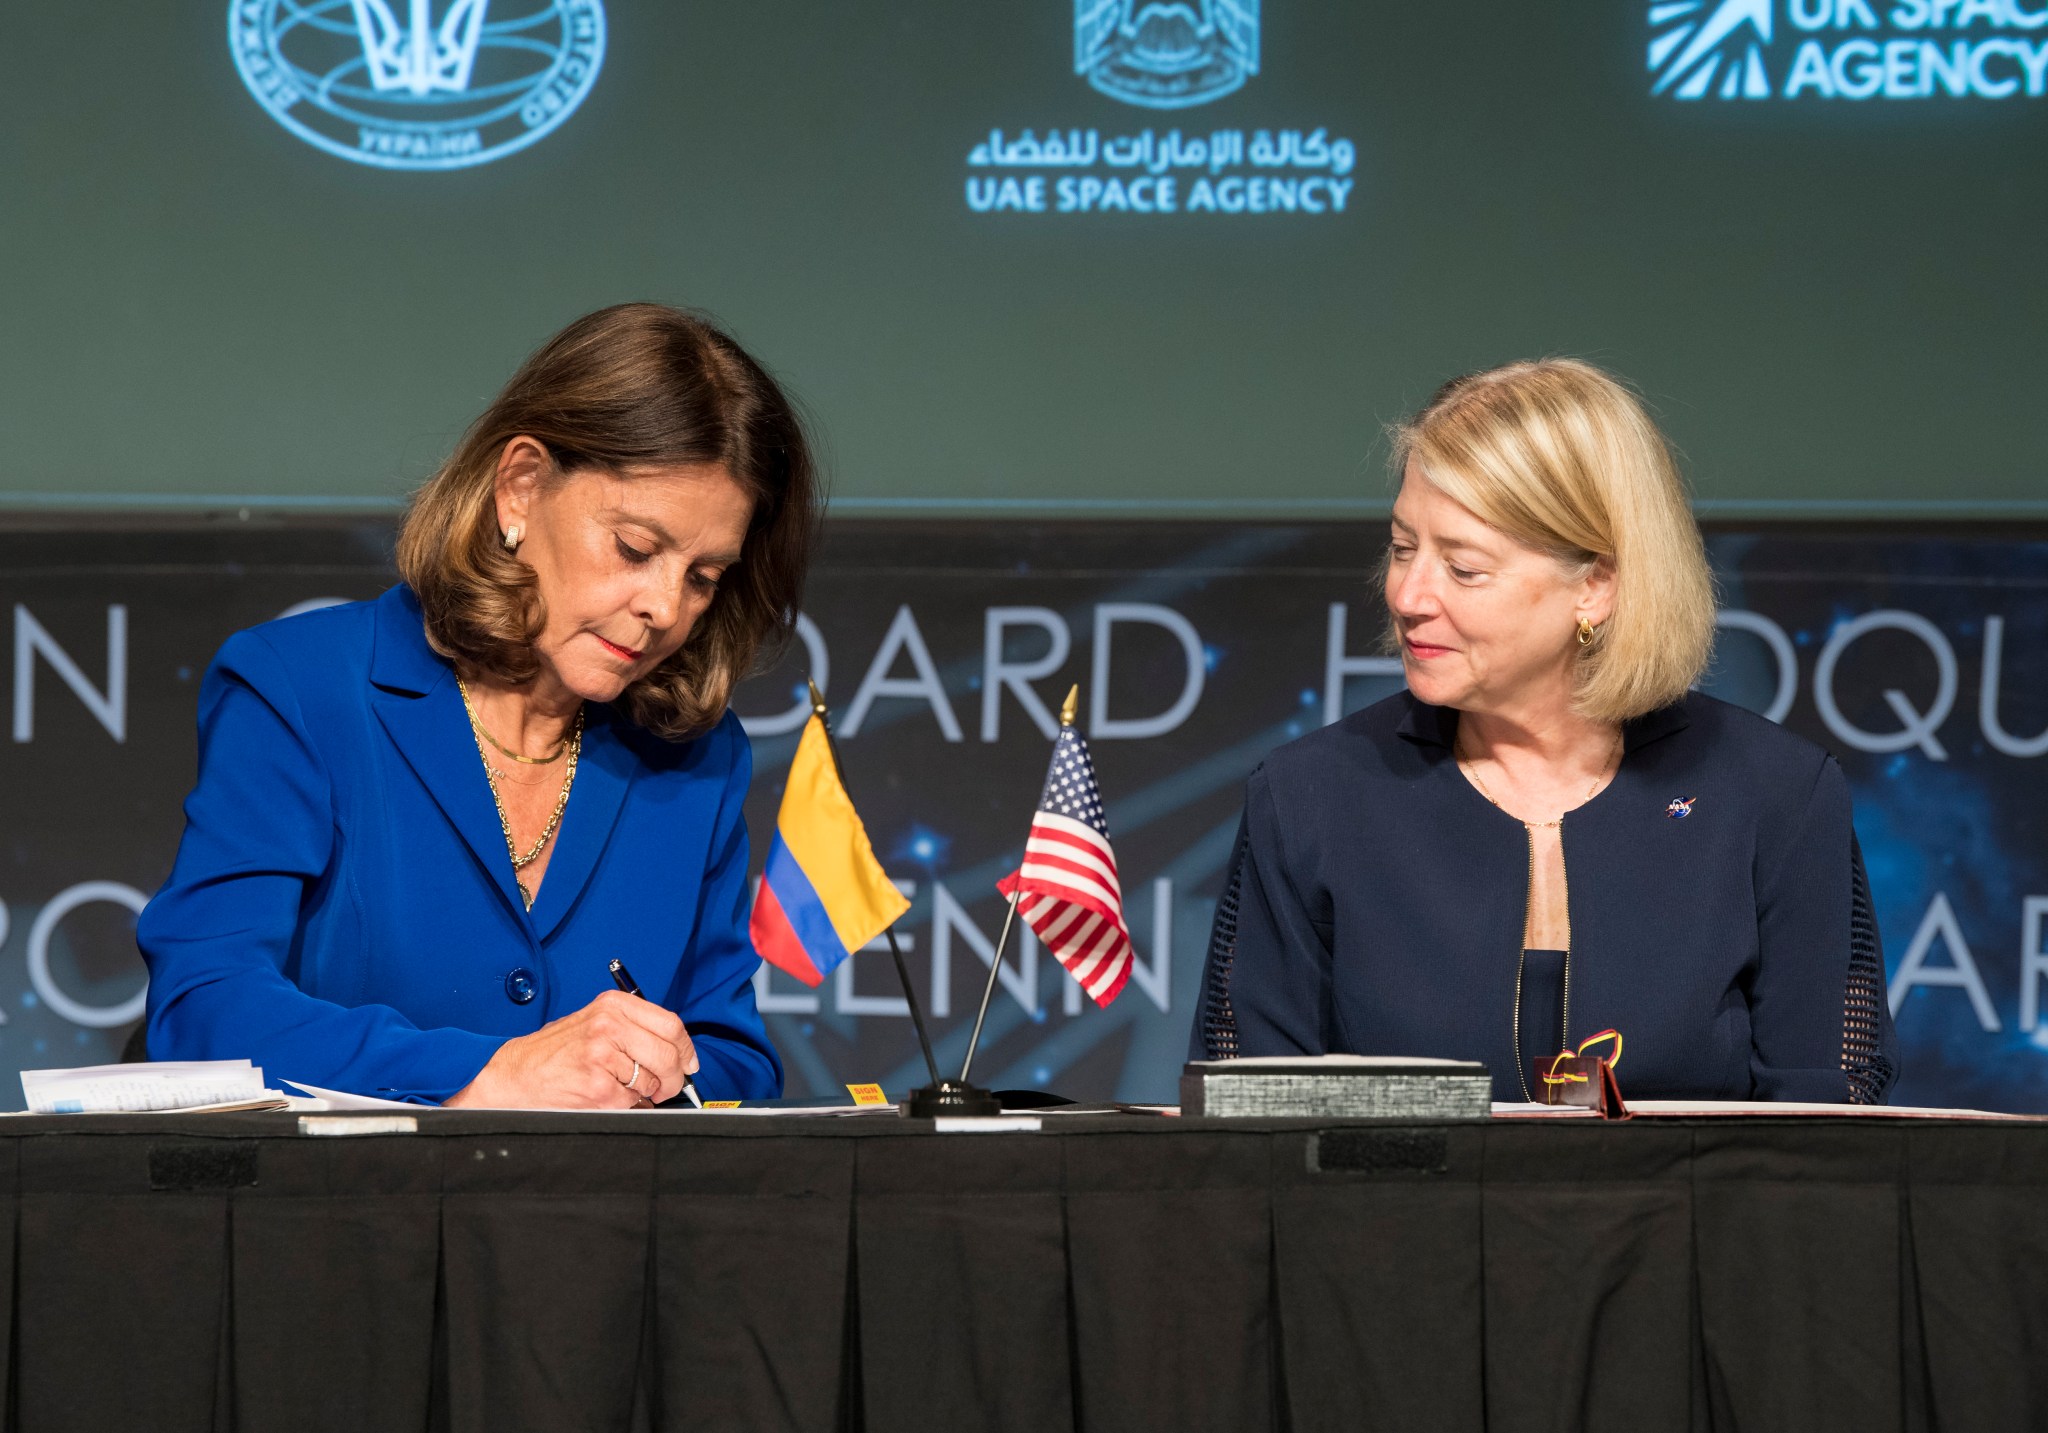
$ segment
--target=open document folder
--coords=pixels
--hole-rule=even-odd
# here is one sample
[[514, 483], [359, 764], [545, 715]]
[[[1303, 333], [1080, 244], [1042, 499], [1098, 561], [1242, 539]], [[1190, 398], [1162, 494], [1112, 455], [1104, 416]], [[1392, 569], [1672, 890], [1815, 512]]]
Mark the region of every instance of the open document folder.
[[246, 1060], [134, 1063], [20, 1072], [28, 1113], [61, 1114], [163, 1111], [288, 1109], [291, 1103], [281, 1091], [266, 1089], [263, 1071]]
[[[1832, 1103], [1746, 1102], [1685, 1100], [1629, 1100], [1626, 1107], [1635, 1118], [1835, 1118], [2006, 1121], [2048, 1121], [2048, 1115], [2012, 1114], [1969, 1109]], [[1597, 1112], [1585, 1107], [1495, 1102], [1491, 1109], [1492, 1117], [1518, 1119], [1597, 1118]]]

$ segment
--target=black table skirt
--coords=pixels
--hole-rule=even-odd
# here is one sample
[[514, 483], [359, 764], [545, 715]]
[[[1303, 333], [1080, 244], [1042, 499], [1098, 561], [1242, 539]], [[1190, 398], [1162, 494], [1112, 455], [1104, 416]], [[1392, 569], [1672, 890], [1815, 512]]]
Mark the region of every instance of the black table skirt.
[[18, 1119], [0, 1122], [0, 1278], [7, 1282], [6, 1427], [30, 1430], [735, 1430], [1475, 1430], [2039, 1430], [2048, 1420], [2048, 1126], [1853, 1120], [1413, 1127], [1073, 1118], [1034, 1134], [938, 1135], [897, 1121], [515, 1116], [429, 1111], [416, 1135], [304, 1138], [289, 1114]]

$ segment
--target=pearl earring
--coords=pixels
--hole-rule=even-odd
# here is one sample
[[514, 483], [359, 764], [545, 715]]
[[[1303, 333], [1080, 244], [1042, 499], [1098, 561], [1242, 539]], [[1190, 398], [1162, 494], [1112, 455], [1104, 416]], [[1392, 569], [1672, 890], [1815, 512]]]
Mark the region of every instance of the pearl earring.
[[503, 537], [503, 546], [508, 551], [516, 551], [522, 539], [522, 529], [517, 525], [513, 525], [506, 530]]

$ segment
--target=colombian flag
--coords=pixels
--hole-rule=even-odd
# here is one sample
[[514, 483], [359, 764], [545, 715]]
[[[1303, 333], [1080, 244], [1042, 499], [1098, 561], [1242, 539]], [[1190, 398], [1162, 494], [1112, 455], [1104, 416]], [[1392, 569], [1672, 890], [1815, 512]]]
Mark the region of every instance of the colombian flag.
[[809, 985], [817, 986], [828, 972], [889, 927], [911, 904], [888, 878], [875, 857], [862, 823], [840, 782], [824, 724], [815, 712], [806, 725], [791, 767], [774, 838], [750, 918], [750, 934], [761, 958]]

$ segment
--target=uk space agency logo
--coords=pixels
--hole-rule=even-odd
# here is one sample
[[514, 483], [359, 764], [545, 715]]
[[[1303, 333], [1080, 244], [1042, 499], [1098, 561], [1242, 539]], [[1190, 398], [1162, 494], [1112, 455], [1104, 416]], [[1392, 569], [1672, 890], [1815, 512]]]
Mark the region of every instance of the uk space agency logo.
[[229, 39], [236, 66], [249, 91], [280, 124], [306, 142], [347, 160], [386, 169], [435, 171], [484, 164], [533, 145], [573, 115], [597, 80], [605, 53], [606, 29], [602, 0], [230, 0]]
[[1150, 108], [1175, 109], [1203, 104], [1234, 92], [1260, 69], [1260, 0], [1075, 0], [1075, 69], [1099, 91], [1126, 103]]
[[1651, 38], [1648, 57], [1654, 77], [1651, 94], [1696, 100], [1711, 92], [1724, 99], [1767, 99], [1773, 92], [1762, 54], [1772, 41], [1773, 23], [1771, 0], [1661, 0], [1650, 7]]
[[2048, 86], [2048, 7], [2024, 0], [1782, 0], [1650, 0], [1648, 56], [1651, 95], [1679, 100], [1927, 101], [2041, 99]]

